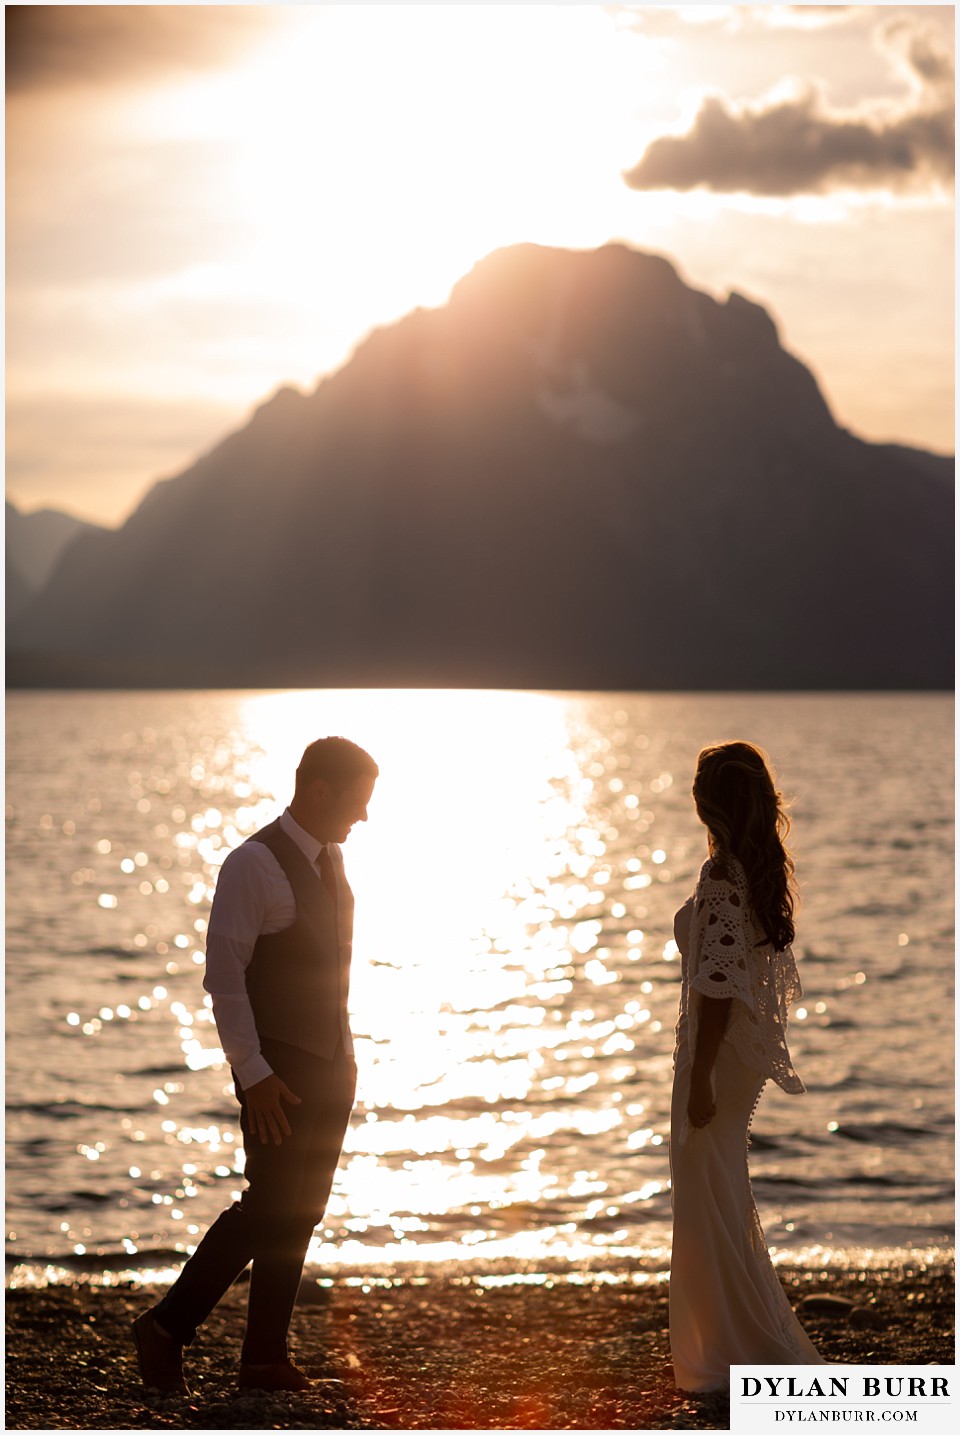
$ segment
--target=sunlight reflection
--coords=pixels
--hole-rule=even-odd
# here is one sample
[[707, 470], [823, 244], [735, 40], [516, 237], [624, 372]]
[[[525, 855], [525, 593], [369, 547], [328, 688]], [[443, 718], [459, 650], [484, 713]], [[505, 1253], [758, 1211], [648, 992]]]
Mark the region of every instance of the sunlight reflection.
[[[431, 1228], [459, 1209], [483, 1212], [484, 1241], [510, 1213], [562, 1198], [578, 1203], [596, 1187], [581, 1173], [571, 1184], [544, 1149], [529, 1143], [569, 1134], [573, 1140], [603, 1134], [621, 1122], [619, 1111], [569, 1103], [599, 1084], [595, 1061], [633, 1047], [611, 1016], [604, 1023], [586, 1009], [557, 1022], [578, 970], [591, 987], [615, 986], [620, 979], [609, 948], [599, 946], [612, 869], [584, 802], [592, 790], [573, 753], [564, 705], [547, 695], [459, 692], [392, 692], [375, 705], [367, 694], [300, 693], [251, 697], [244, 705], [244, 721], [254, 745], [250, 778], [277, 805], [288, 798], [292, 768], [306, 742], [322, 732], [341, 732], [360, 742], [379, 761], [380, 775], [368, 825], [350, 835], [345, 859], [357, 897], [355, 960], [350, 991], [361, 1076], [358, 1105], [375, 1119], [357, 1123], [346, 1138], [350, 1155], [331, 1206], [354, 1236], [391, 1236], [405, 1219], [425, 1220]], [[538, 1115], [508, 1107], [562, 1094], [562, 1102]], [[543, 1063], [561, 1060], [570, 1068], [557, 1082]], [[575, 1051], [561, 1045], [586, 1037], [591, 1044]]]
[[563, 871], [564, 837], [575, 813], [555, 785], [572, 779], [563, 714], [557, 702], [537, 694], [391, 693], [375, 712], [366, 696], [348, 693], [275, 695], [249, 700], [244, 715], [261, 752], [254, 778], [279, 801], [287, 799], [294, 755], [320, 731], [344, 731], [371, 752], [382, 768], [367, 828], [353, 831], [345, 858], [358, 901], [352, 998], [356, 1030], [375, 1039], [405, 1035], [403, 1064], [427, 1071], [447, 1063], [450, 1043], [439, 1030], [438, 1011], [488, 1011], [524, 992], [525, 971], [509, 962], [509, 949], [523, 945], [528, 916], [517, 886], [544, 894], [552, 877]]
[[[361, 692], [138, 696], [117, 726], [113, 699], [89, 699], [91, 770], [79, 781], [102, 794], [85, 827], [74, 781], [35, 762], [12, 778], [10, 833], [22, 845], [14, 960], [32, 975], [14, 1015], [13, 1077], [32, 1097], [7, 1110], [20, 1191], [35, 1192], [40, 1168], [52, 1201], [23, 1200], [9, 1212], [11, 1256], [86, 1274], [102, 1263], [171, 1268], [244, 1184], [236, 1102], [201, 978], [209, 903], [224, 856], [287, 802], [301, 747], [322, 732], [346, 732], [368, 747], [383, 768], [369, 819], [350, 835], [345, 862], [359, 901], [352, 1001], [361, 1084], [339, 1172], [312, 1258], [337, 1263], [425, 1262], [565, 1259], [658, 1251], [669, 1236], [668, 1106], [679, 969], [672, 915], [689, 892], [704, 848], [685, 777], [705, 724], [700, 706], [633, 695]], [[894, 913], [881, 961], [847, 922], [827, 924], [806, 954], [807, 1002], [795, 1034], [821, 1087], [812, 1089], [811, 1137], [824, 1145], [833, 1190], [859, 1168], [868, 1118], [860, 1075], [873, 1059], [857, 1034], [863, 1011], [904, 1010], [897, 977], [929, 964], [931, 924], [918, 906]], [[775, 1102], [764, 1106], [763, 1181], [790, 1182], [810, 1153]], [[923, 1145], [897, 1139], [897, 1160], [926, 1180], [927, 1146], [947, 1110], [933, 1088], [909, 1097]], [[794, 1182], [789, 1221], [774, 1216], [773, 1230], [800, 1251], [821, 1231]], [[858, 1242], [873, 1219], [859, 1195], [834, 1222], [840, 1240]], [[880, 1227], [914, 1230], [915, 1206], [884, 1189]], [[846, 914], [861, 898], [856, 871], [834, 901]], [[36, 1034], [43, 1022], [56, 1059], [36, 1063]], [[951, 1234], [935, 1212], [923, 1218], [942, 1245]], [[54, 945], [36, 944], [38, 920]]]
[[[632, 1167], [662, 1140], [658, 1116], [646, 1116], [639, 1139], [628, 1098], [668, 1057], [637, 1034], [658, 1031], [650, 1010], [661, 1010], [657, 984], [640, 980], [649, 869], [658, 871], [677, 850], [667, 834], [634, 840], [654, 826], [655, 812], [627, 802], [663, 772], [663, 761], [624, 761], [625, 732], [603, 732], [575, 700], [545, 694], [417, 691], [236, 694], [229, 725], [206, 728], [205, 741], [175, 735], [175, 762], [164, 771], [142, 753], [131, 771], [127, 755], [139, 741], [151, 750], [156, 738], [134, 734], [124, 741], [124, 782], [132, 802], [165, 788], [169, 799], [158, 847], [140, 837], [97, 844], [109, 876], [93, 868], [83, 881], [107, 890], [123, 914], [133, 900], [153, 899], [168, 870], [180, 891], [180, 908], [169, 925], [153, 921], [155, 907], [131, 906], [127, 951], [138, 955], [146, 977], [124, 1002], [95, 1000], [65, 1012], [62, 1024], [92, 1051], [105, 1034], [138, 1022], [146, 1044], [164, 1031], [185, 1069], [206, 1083], [212, 1114], [233, 1101], [208, 997], [194, 968], [202, 966], [208, 907], [223, 857], [289, 801], [299, 754], [319, 734], [341, 732], [366, 746], [382, 769], [368, 821], [352, 831], [344, 854], [358, 904], [350, 998], [360, 1075], [356, 1109], [328, 1210], [323, 1239], [349, 1260], [351, 1251], [433, 1260], [456, 1231], [460, 1251], [574, 1249], [586, 1222], [592, 1248], [615, 1245], [631, 1206], [643, 1205], [646, 1234], [659, 1195], [613, 1200], [617, 1192], [639, 1185]], [[165, 1222], [167, 1238], [177, 1250], [188, 1246], [209, 1219], [209, 1211], [234, 1192], [245, 1161], [236, 1131], [200, 1117], [192, 1087], [169, 1079], [161, 1060], [141, 1093], [141, 1126], [126, 1123], [123, 1170], [142, 1172], [134, 1189], [145, 1222]], [[87, 1172], [114, 1159], [92, 1139], [75, 1148], [74, 1163]], [[70, 1238], [90, 1250], [88, 1228], [71, 1229]], [[664, 1189], [660, 1167], [643, 1172]]]

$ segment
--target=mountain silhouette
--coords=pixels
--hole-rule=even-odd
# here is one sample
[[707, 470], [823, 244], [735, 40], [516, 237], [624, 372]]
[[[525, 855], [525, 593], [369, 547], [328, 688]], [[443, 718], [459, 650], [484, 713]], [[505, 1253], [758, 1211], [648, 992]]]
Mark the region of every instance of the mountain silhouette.
[[157, 484], [120, 530], [80, 535], [8, 637], [8, 682], [28, 685], [199, 686], [456, 685], [576, 689], [943, 688], [953, 684], [953, 460], [902, 446], [869, 444], [837, 425], [810, 371], [784, 348], [766, 310], [733, 292], [723, 303], [686, 285], [666, 258], [611, 244], [589, 252], [521, 245], [492, 253], [456, 285], [445, 307], [417, 311], [369, 335], [346, 364], [308, 395], [283, 387], [245, 424], [177, 477]]
[[82, 532], [100, 531], [97, 526], [55, 510], [44, 509], [25, 514], [7, 499], [5, 506], [5, 543], [6, 621], [9, 625], [25, 609], [36, 594], [44, 587], [67, 546]]

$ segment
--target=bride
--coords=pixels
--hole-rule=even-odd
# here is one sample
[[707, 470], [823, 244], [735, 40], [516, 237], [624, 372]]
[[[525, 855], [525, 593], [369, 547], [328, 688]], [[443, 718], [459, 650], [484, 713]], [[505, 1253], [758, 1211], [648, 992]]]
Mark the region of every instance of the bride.
[[676, 1386], [694, 1392], [726, 1389], [731, 1364], [823, 1364], [794, 1314], [771, 1263], [752, 1194], [747, 1165], [747, 1140], [752, 1115], [768, 1077], [791, 1095], [804, 1091], [786, 1045], [787, 1008], [802, 992], [790, 944], [794, 937], [793, 863], [782, 841], [789, 826], [763, 752], [748, 742], [728, 742], [701, 751], [692, 791], [698, 815], [708, 831], [708, 853], [694, 893], [675, 916], [675, 937], [682, 956], [682, 986], [674, 1065], [670, 1150], [673, 1216], [673, 1241], [669, 1288], [671, 1349]]

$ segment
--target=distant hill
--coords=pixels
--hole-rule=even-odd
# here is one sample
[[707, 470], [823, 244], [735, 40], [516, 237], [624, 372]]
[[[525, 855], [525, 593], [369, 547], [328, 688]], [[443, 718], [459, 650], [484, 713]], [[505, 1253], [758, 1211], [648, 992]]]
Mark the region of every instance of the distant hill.
[[128, 686], [445, 685], [617, 689], [944, 688], [953, 683], [953, 460], [860, 440], [837, 425], [810, 371], [783, 348], [770, 315], [737, 293], [720, 302], [687, 286], [666, 259], [613, 244], [585, 253], [521, 245], [491, 254], [457, 285], [444, 308], [417, 311], [369, 336], [346, 365], [307, 395], [283, 388], [236, 431], [178, 477], [157, 485], [121, 529], [80, 536], [9, 637], [8, 682]]
[[11, 501], [5, 501], [5, 547], [6, 621], [8, 625], [20, 615], [48, 581], [63, 552], [80, 533], [101, 532], [98, 527], [61, 512], [45, 509], [23, 515]]

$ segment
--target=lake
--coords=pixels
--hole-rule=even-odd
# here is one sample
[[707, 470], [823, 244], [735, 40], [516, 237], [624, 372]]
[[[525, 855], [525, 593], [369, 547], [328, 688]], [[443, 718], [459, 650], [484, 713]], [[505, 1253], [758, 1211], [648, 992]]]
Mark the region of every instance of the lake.
[[775, 1258], [810, 1266], [948, 1257], [953, 1241], [954, 992], [953, 702], [946, 694], [584, 694], [393, 691], [10, 693], [7, 704], [7, 1280], [165, 1278], [241, 1184], [235, 1101], [202, 985], [205, 922], [222, 857], [287, 804], [300, 751], [314, 737], [341, 732], [367, 747], [382, 768], [368, 823], [355, 829], [343, 851], [358, 905], [351, 1001], [360, 1075], [357, 1104], [331, 1202], [308, 1258], [315, 1270], [406, 1269], [453, 1261], [470, 1270], [580, 1269], [627, 1260], [655, 1277], [669, 1262], [668, 1114], [679, 972], [671, 925], [706, 852], [689, 791], [698, 748], [717, 739], [746, 736], [768, 750], [791, 802], [801, 901], [796, 948], [805, 994], [791, 1026], [791, 1052], [809, 1091], [793, 1098], [768, 1085], [755, 1119], [751, 1167], [758, 1205]]

